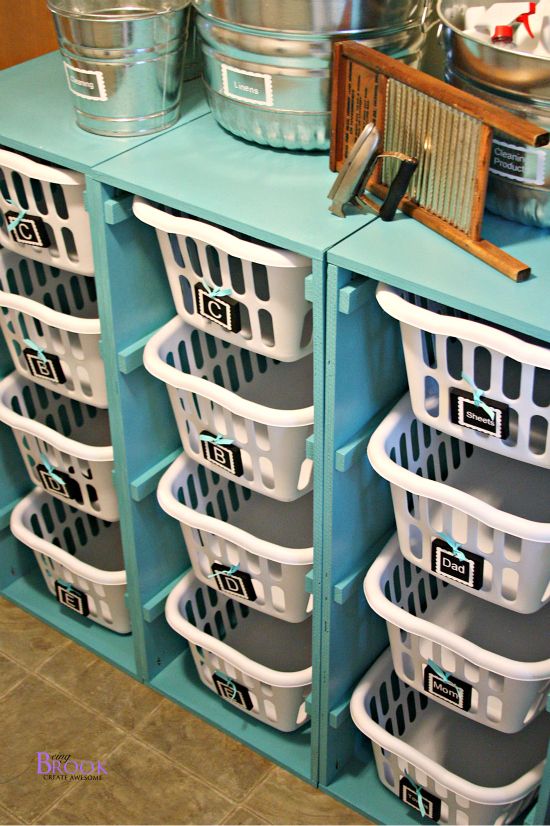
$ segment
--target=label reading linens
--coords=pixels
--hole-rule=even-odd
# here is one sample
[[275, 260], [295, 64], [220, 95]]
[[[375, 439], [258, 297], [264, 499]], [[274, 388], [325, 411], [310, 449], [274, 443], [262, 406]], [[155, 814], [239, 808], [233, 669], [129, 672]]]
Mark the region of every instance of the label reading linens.
[[472, 686], [451, 675], [447, 681], [441, 677], [427, 664], [424, 671], [424, 689], [428, 694], [465, 711], [469, 711], [471, 706]]
[[416, 810], [420, 812], [420, 806], [418, 796], [420, 793], [426, 817], [437, 822], [440, 819], [441, 811], [441, 803], [440, 799], [423, 789], [419, 789], [418, 793], [411, 782], [406, 777], [402, 777], [400, 781], [400, 799]]
[[432, 541], [432, 547], [431, 570], [436, 574], [455, 581], [475, 590], [481, 590], [483, 583], [484, 558], [462, 548], [461, 552], [467, 559], [461, 560], [454, 554], [449, 544], [439, 537], [435, 537]]
[[226, 96], [239, 100], [257, 105], [270, 107], [274, 105], [273, 96], [272, 80], [271, 75], [238, 69], [226, 64], [221, 64], [223, 92]]
[[103, 72], [82, 69], [74, 67], [65, 62], [64, 64], [67, 81], [69, 89], [74, 95], [91, 100], [103, 101], [108, 100]]
[[467, 391], [456, 388], [450, 388], [450, 408], [451, 422], [461, 426], [477, 430], [488, 435], [503, 439], [507, 439], [509, 435], [509, 406], [503, 403], [482, 396], [481, 399], [488, 407], [494, 411], [494, 419], [491, 419], [485, 409], [479, 405], [475, 404], [473, 394]]
[[514, 180], [541, 186], [545, 184], [545, 167], [549, 154], [546, 150], [511, 144], [494, 138], [490, 168], [490, 172], [496, 175]]

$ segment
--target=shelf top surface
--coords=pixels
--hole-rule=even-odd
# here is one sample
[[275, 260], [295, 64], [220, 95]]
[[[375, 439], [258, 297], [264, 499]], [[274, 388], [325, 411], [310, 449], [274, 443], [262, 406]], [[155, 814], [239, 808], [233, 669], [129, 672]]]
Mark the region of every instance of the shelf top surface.
[[482, 236], [530, 266], [532, 271], [531, 277], [523, 283], [514, 282], [436, 233], [400, 213], [391, 224], [375, 219], [364, 229], [341, 242], [329, 252], [328, 259], [330, 263], [444, 303], [521, 332], [550, 342], [550, 231], [521, 225], [486, 213]]
[[291, 152], [255, 145], [233, 136], [220, 127], [210, 114], [138, 147], [134, 150], [100, 165], [94, 172], [94, 176], [106, 182], [237, 231], [318, 259], [324, 251], [369, 221], [369, 216], [358, 215], [344, 221], [330, 213], [327, 195], [335, 176], [329, 169], [328, 155], [320, 152]]
[[[151, 140], [156, 135], [151, 135], [134, 138], [112, 138], [93, 135], [76, 126], [72, 96], [67, 87], [61, 55], [56, 51], [0, 72], [0, 111], [4, 112], [0, 125], [0, 144], [85, 173], [98, 164]], [[200, 81], [191, 81], [186, 84], [181, 118], [173, 129], [206, 113], [209, 108], [204, 98]]]

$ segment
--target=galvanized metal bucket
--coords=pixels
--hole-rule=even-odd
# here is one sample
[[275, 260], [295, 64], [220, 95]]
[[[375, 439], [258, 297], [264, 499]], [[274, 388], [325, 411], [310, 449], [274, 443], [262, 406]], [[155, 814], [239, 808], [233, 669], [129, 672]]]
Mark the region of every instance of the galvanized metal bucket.
[[212, 112], [220, 124], [235, 134], [258, 143], [290, 149], [327, 149], [330, 141], [330, 90], [332, 47], [334, 40], [358, 39], [375, 48], [415, 66], [420, 62], [425, 42], [424, 21], [431, 5], [431, 0], [321, 0], [195, 0], [198, 11], [197, 24], [202, 41], [203, 75]]
[[[469, 6], [478, 5], [478, 0], [458, 3], [447, 0], [439, 0], [437, 8], [439, 17], [444, 24], [447, 55], [446, 79], [454, 85], [490, 102], [501, 106], [519, 116], [550, 129], [550, 59], [501, 48], [492, 44], [482, 43], [464, 34], [464, 13]], [[519, 144], [497, 134], [494, 138], [486, 204], [491, 212], [521, 223], [542, 227], [550, 227], [550, 148], [537, 149]]]
[[191, 19], [191, 0], [47, 0], [53, 14], [65, 69], [68, 86], [74, 97], [77, 124], [87, 131], [100, 135], [128, 137], [149, 134], [168, 128], [178, 119], [183, 75], [183, 60]]

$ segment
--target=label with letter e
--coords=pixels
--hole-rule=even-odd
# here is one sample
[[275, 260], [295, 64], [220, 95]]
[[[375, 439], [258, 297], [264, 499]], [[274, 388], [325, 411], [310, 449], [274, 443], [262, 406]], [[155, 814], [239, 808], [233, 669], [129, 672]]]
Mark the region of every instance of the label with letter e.
[[475, 590], [481, 590], [483, 583], [484, 558], [472, 553], [462, 548], [460, 550], [467, 560], [460, 560], [453, 552], [449, 544], [439, 537], [435, 537], [432, 541], [431, 571], [438, 575], [450, 579]]
[[213, 679], [216, 690], [219, 696], [236, 704], [248, 710], [253, 710], [253, 703], [248, 689], [242, 685], [229, 679], [225, 679], [221, 676], [217, 674], [213, 674]]
[[89, 610], [87, 597], [85, 593], [57, 579], [55, 585], [55, 592], [57, 600], [63, 605], [68, 608], [83, 616], [89, 616]]
[[427, 664], [424, 671], [424, 690], [430, 695], [444, 701], [464, 711], [469, 711], [471, 706], [472, 686], [451, 675], [447, 681], [441, 677]]
[[496, 413], [493, 420], [482, 407], [475, 404], [473, 394], [467, 391], [456, 388], [450, 388], [450, 408], [451, 422], [502, 439], [507, 439], [509, 435], [509, 405], [482, 397], [482, 401]]
[[[420, 793], [426, 817], [437, 822], [440, 818], [441, 812], [441, 802], [439, 798], [421, 788]], [[419, 812], [421, 811], [417, 792], [413, 784], [409, 781], [407, 777], [402, 777], [400, 781], [400, 799]]]

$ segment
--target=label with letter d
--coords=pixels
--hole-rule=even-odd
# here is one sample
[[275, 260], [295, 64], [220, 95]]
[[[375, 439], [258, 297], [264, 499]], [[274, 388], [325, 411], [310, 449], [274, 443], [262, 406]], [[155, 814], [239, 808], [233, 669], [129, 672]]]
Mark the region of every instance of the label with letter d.
[[461, 548], [461, 552], [466, 559], [461, 561], [453, 552], [449, 544], [439, 537], [435, 537], [432, 541], [431, 551], [432, 549], [431, 569], [435, 574], [455, 581], [475, 590], [481, 590], [483, 583], [484, 558]]

